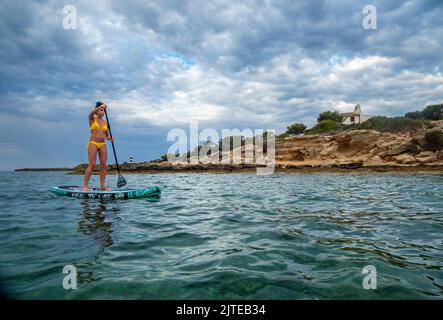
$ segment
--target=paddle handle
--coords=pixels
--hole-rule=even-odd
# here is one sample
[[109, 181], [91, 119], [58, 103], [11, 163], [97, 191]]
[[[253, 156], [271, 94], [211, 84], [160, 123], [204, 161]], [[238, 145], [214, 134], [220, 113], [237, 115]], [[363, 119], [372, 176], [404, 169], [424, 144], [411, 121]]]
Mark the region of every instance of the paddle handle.
[[115, 149], [114, 143], [112, 139], [112, 133], [110, 124], [107, 113], [106, 109], [104, 109], [107, 123], [108, 124], [108, 128], [111, 140], [113, 152], [117, 168], [118, 174], [120, 174], [120, 171], [118, 162]]

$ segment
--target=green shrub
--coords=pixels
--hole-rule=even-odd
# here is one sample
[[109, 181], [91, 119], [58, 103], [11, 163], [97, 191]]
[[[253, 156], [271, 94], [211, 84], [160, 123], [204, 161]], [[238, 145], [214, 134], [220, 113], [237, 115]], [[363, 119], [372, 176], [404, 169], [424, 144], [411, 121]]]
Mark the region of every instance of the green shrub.
[[390, 118], [382, 116], [377, 116], [371, 118], [355, 127], [357, 129], [371, 129], [376, 130], [382, 132], [403, 132], [412, 131], [417, 129], [422, 128], [429, 124], [429, 122], [425, 120], [417, 119], [413, 119], [405, 117], [394, 117]]
[[305, 132], [306, 128], [306, 126], [302, 123], [296, 123], [287, 127], [287, 131], [285, 132], [289, 135], [294, 134], [301, 134]]
[[416, 119], [437, 120], [442, 120], [443, 118], [443, 104], [439, 104], [441, 105], [433, 105], [427, 106], [421, 111], [419, 111], [409, 112], [405, 114], [405, 117], [412, 119]]
[[414, 154], [414, 155], [420, 153], [420, 145], [416, 139], [412, 139], [408, 146], [407, 152]]
[[218, 148], [221, 153], [223, 150], [223, 146], [225, 146], [229, 144], [230, 151], [232, 151], [234, 148], [234, 138], [237, 145], [239, 140], [240, 142], [240, 146], [244, 146], [247, 140], [249, 140], [242, 136], [227, 136], [218, 141]]
[[324, 120], [318, 123], [312, 128], [307, 130], [305, 134], [314, 134], [331, 133], [335, 132], [343, 128], [343, 126], [332, 120], [328, 119], [329, 120]]
[[[168, 161], [168, 156], [166, 153], [165, 155], [161, 155], [160, 158], [148, 161], [150, 162], [148, 163], [158, 163]], [[176, 156], [179, 156], [178, 152], [177, 154], [176, 152]]]
[[421, 111], [412, 111], [414, 112], [409, 112], [405, 114], [405, 117], [412, 119], [421, 119], [423, 118], [422, 113]]
[[434, 151], [443, 149], [443, 132], [440, 130], [434, 130], [426, 133], [425, 138], [426, 143], [426, 147], [430, 150]]
[[443, 118], [443, 104], [439, 104], [441, 105], [432, 105], [425, 107], [425, 108], [421, 113], [423, 118], [429, 120], [442, 120]]
[[325, 111], [327, 112], [320, 113], [317, 119], [318, 124], [319, 123], [326, 120], [331, 120], [337, 123], [341, 123], [343, 120], [343, 116], [338, 113], [340, 112], [336, 111], [333, 112], [329, 111]]

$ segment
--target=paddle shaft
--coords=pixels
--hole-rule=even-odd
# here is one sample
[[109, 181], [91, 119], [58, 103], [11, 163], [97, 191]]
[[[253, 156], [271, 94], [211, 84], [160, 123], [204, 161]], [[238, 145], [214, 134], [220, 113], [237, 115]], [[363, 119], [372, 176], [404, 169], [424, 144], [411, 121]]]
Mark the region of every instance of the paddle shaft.
[[105, 110], [105, 114], [108, 126], [108, 128], [111, 140], [112, 146], [113, 151], [117, 168], [118, 174], [120, 174], [119, 166], [116, 154], [114, 143], [112, 139], [112, 135], [111, 128], [107, 113], [106, 108]]

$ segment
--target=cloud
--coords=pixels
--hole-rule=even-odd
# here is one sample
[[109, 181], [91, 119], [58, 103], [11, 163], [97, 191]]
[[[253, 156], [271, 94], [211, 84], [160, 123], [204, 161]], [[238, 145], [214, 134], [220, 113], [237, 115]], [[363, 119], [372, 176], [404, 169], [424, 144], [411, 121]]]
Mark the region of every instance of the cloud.
[[[367, 114], [400, 115], [443, 100], [442, 56], [443, 42], [443, 6], [440, 1], [373, 2], [378, 14], [378, 30], [364, 30], [362, 25], [364, 1], [327, 1], [251, 0], [239, 2], [205, 1], [154, 1], [80, 0], [70, 2], [77, 8], [78, 30], [64, 30], [62, 23], [65, 15], [62, 11], [64, 4], [54, 0], [42, 1], [4, 0], [0, 4], [0, 98], [0, 114], [12, 124], [1, 141], [22, 149], [28, 145], [21, 132], [41, 132], [39, 144], [56, 135], [60, 140], [70, 138], [66, 131], [80, 139], [77, 148], [87, 140], [87, 114], [97, 99], [109, 102], [114, 132], [120, 136], [120, 142], [143, 149], [137, 157], [154, 157], [166, 152], [166, 132], [173, 127], [186, 127], [189, 120], [199, 120], [202, 126], [220, 128], [274, 128], [280, 131], [294, 121], [314, 125], [317, 114], [324, 110], [349, 110], [358, 102]], [[59, 144], [65, 160], [84, 161], [84, 155], [78, 155]], [[146, 139], [161, 139], [153, 148], [143, 148]], [[44, 154], [32, 147], [28, 152], [32, 157]], [[64, 127], [58, 127], [58, 123], [73, 124], [72, 131]], [[23, 119], [27, 119], [27, 127], [19, 129]], [[121, 149], [126, 155], [132, 151], [122, 145]]]

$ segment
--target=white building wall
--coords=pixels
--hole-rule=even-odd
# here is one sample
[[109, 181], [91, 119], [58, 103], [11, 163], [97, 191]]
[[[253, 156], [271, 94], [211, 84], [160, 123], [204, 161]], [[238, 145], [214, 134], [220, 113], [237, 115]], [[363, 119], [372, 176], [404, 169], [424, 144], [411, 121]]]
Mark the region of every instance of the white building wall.
[[351, 117], [345, 117], [343, 121], [342, 120], [342, 124], [349, 125], [356, 123], [359, 123], [359, 116], [354, 116], [354, 122], [351, 122]]
[[371, 118], [371, 116], [361, 115], [359, 116], [354, 116], [354, 122], [351, 122], [351, 117], [345, 117], [343, 121], [342, 120], [342, 124], [348, 125], [355, 124], [364, 123], [362, 122], [366, 121]]

